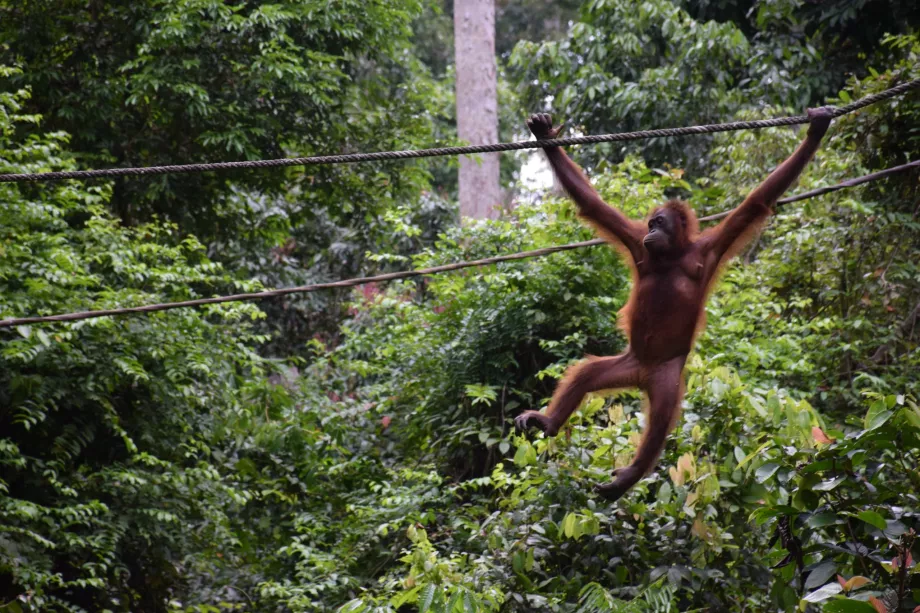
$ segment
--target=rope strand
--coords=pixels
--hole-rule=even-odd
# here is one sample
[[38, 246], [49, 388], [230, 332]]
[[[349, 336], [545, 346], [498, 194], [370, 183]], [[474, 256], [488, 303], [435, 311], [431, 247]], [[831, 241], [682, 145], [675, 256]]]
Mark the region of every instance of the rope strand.
[[[920, 160], [916, 160], [905, 164], [893, 167], [876, 172], [846, 180], [837, 184], [803, 192], [803, 193], [781, 199], [777, 201], [777, 205], [786, 204], [803, 200], [848, 188], [855, 187], [862, 184], [881, 179], [890, 175], [916, 167], [920, 167]], [[720, 219], [728, 216], [733, 211], [731, 210], [697, 219], [701, 222]]]
[[[205, 172], [238, 169], [253, 169], [353, 163], [372, 161], [447, 156], [588, 144], [713, 133], [741, 130], [805, 124], [810, 122], [805, 114], [764, 120], [745, 121], [674, 128], [531, 141], [411, 150], [242, 161], [142, 167], [115, 168], [92, 170], [12, 174], [0, 174], [0, 182], [31, 182], [128, 176], [139, 176]], [[881, 101], [895, 97], [920, 86], [920, 79], [914, 79], [878, 93], [870, 95], [834, 110], [835, 118]]]
[[[429, 276], [450, 271], [542, 256], [564, 251], [605, 244], [603, 238], [469, 261], [464, 261], [416, 270], [390, 273], [375, 276], [355, 278], [334, 282], [314, 284], [304, 286], [175, 302], [154, 304], [141, 306], [78, 312], [47, 316], [15, 318], [0, 321], [0, 329], [21, 325], [56, 322], [65, 322], [112, 316], [155, 312], [174, 309], [232, 302], [257, 300], [300, 293], [309, 293], [326, 289], [350, 287], [370, 283], [383, 282], [422, 276]], [[809, 191], [779, 200], [778, 204], [790, 203], [853, 187], [916, 167], [920, 167], [920, 160], [912, 162], [841, 182], [837, 184]], [[731, 211], [701, 218], [700, 221], [714, 220], [728, 215]]]

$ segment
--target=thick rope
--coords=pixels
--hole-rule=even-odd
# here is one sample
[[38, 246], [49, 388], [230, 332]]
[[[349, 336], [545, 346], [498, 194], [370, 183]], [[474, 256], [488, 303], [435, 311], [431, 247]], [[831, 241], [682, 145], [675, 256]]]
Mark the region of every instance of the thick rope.
[[[808, 191], [778, 200], [777, 205], [786, 204], [803, 200], [829, 193], [853, 187], [883, 178], [893, 174], [907, 170], [916, 167], [920, 167], [920, 160], [911, 162], [840, 182], [840, 183]], [[726, 217], [731, 214], [732, 210], [730, 210], [697, 219], [701, 222], [716, 220]]]
[[[459, 155], [552, 147], [691, 135], [804, 124], [810, 123], [808, 117], [803, 115], [770, 119], [620, 133], [506, 143], [411, 150], [244, 161], [142, 167], [116, 168], [93, 170], [13, 174], [0, 174], [0, 182], [30, 182], [126, 176], [137, 176], [204, 172], [237, 169], [248, 169], [314, 165], [340, 164], [373, 161]], [[834, 110], [833, 116], [838, 117], [881, 101], [895, 97], [920, 86], [919, 78], [866, 97]]]
[[[350, 287], [364, 284], [389, 281], [421, 276], [428, 276], [450, 271], [548, 255], [558, 252], [605, 244], [603, 238], [470, 261], [466, 261], [420, 269], [304, 286], [183, 301], [113, 309], [86, 311], [56, 315], [0, 320], [0, 329], [20, 325], [56, 322], [64, 322], [129, 314], [148, 313], [173, 309], [231, 302], [257, 300], [300, 293], [309, 293], [325, 289]], [[916, 167], [920, 167], [920, 160], [841, 182], [837, 184], [809, 191], [779, 200], [777, 204], [789, 203], [856, 186]], [[700, 221], [714, 220], [729, 215], [730, 211], [701, 218]]]

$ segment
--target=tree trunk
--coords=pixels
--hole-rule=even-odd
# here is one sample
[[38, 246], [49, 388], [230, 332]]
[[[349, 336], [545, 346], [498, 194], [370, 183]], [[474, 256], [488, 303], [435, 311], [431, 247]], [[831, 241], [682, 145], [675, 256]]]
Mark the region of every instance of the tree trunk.
[[[498, 142], [497, 89], [495, 50], [495, 13], [494, 0], [454, 0], [454, 22], [456, 69], [456, 101], [458, 136], [473, 145]], [[502, 200], [499, 173], [499, 154], [493, 153], [474, 157], [464, 156], [460, 158], [459, 177], [459, 197], [461, 217], [482, 218], [495, 218]]]

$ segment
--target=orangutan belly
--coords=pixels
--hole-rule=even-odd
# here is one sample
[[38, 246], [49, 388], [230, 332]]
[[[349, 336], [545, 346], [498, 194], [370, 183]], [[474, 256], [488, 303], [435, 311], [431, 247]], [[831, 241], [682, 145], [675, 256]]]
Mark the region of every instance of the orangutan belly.
[[691, 278], [678, 267], [662, 273], [653, 273], [639, 279], [635, 303], [630, 324], [630, 346], [640, 360], [658, 362], [689, 353], [701, 311], [703, 299], [703, 289], [698, 281]]

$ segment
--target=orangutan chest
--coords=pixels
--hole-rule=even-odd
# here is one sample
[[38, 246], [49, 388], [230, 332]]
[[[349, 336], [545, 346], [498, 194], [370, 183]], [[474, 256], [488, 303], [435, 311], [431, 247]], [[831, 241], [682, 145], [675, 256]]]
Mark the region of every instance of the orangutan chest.
[[687, 275], [679, 268], [660, 275], [654, 275], [649, 278], [640, 280], [638, 302], [651, 313], [659, 314], [698, 306], [701, 299], [702, 288], [699, 281]]

